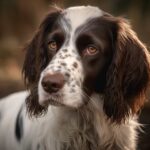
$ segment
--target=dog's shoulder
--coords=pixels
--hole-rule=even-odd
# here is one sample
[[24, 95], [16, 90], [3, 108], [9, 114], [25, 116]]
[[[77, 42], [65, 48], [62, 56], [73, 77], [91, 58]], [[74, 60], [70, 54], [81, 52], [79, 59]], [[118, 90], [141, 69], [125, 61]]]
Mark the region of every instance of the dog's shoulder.
[[8, 112], [8, 109], [12, 109], [17, 110], [15, 109], [20, 108], [20, 106], [24, 103], [26, 98], [29, 94], [28, 91], [22, 91], [14, 93], [13, 93], [5, 97], [0, 99], [0, 111], [3, 112], [7, 110]]

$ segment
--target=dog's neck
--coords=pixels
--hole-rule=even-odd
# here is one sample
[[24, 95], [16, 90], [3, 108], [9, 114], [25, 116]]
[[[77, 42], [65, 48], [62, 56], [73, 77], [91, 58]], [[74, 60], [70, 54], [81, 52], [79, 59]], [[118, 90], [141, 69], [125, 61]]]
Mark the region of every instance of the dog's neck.
[[74, 122], [75, 126], [73, 126], [77, 129], [73, 129], [73, 131], [69, 141], [66, 145], [67, 148], [73, 150], [80, 150], [78, 149], [87, 150], [93, 150], [100, 149], [100, 139], [99, 134], [97, 130], [97, 125], [96, 114], [94, 114], [98, 112], [93, 112], [94, 108], [90, 107], [88, 105], [84, 107], [86, 108], [81, 108], [81, 109], [76, 111], [76, 117], [74, 118]]
[[[49, 137], [49, 141], [47, 138], [47, 142], [51, 141], [51, 145], [54, 145], [51, 147], [59, 147], [58, 150], [100, 150], [113, 150], [111, 149], [120, 150], [124, 150], [124, 145], [128, 145], [130, 149], [130, 147], [134, 147], [135, 143], [131, 143], [131, 139], [127, 138], [130, 133], [130, 138], [134, 138], [132, 136], [135, 131], [134, 129], [137, 125], [133, 117], [133, 119], [130, 118], [129, 122], [125, 124], [119, 125], [119, 127], [114, 123], [110, 122], [110, 121], [106, 116], [103, 110], [103, 98], [98, 95], [94, 95], [91, 99], [91, 100], [88, 104], [77, 110], [75, 110], [63, 107], [56, 107], [50, 106], [50, 108], [47, 115], [46, 115], [49, 119], [44, 120], [43, 124], [47, 125], [50, 123], [48, 122], [53, 122], [52, 126], [49, 128], [54, 129], [49, 131], [45, 130], [46, 136], [47, 137]], [[49, 117], [51, 116], [55, 117], [53, 118]], [[51, 133], [51, 135], [48, 134]]]
[[[95, 150], [102, 149], [102, 147], [100, 139], [102, 134], [100, 133], [104, 131], [100, 131], [105, 119], [104, 116], [102, 108], [103, 108], [102, 99], [97, 95], [95, 95], [87, 105], [84, 106], [77, 110], [74, 110], [66, 108], [62, 108], [60, 109], [60, 113], [62, 116], [58, 118], [63, 118], [61, 122], [58, 124], [62, 125], [61, 127], [62, 129], [63, 123], [64, 123], [68, 131], [68, 135], [65, 135], [67, 136], [63, 138], [64, 142], [62, 140], [62, 150], [80, 150], [78, 149], [85, 150]], [[63, 131], [59, 131], [63, 134], [67, 134], [65, 132], [63, 133]]]

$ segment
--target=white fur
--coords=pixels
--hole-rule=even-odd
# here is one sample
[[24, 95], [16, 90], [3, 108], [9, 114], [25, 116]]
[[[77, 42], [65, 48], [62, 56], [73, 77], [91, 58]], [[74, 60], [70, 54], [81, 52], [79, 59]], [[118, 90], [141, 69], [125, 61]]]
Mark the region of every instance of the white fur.
[[[0, 105], [0, 112], [2, 112], [2, 117], [0, 121], [0, 149], [5, 150], [37, 150], [38, 144], [42, 146], [46, 145], [46, 149], [51, 150], [61, 150], [61, 143], [69, 141], [70, 135], [79, 129], [76, 123], [78, 117], [76, 113], [70, 109], [64, 107], [60, 107], [50, 106], [47, 114], [43, 117], [36, 119], [32, 118], [32, 119], [27, 116], [25, 107], [22, 113], [23, 119], [24, 133], [22, 138], [20, 142], [15, 138], [14, 131], [14, 127], [16, 119], [17, 114], [20, 108], [24, 102], [26, 97], [29, 94], [26, 92], [19, 92], [21, 93], [16, 93], [12, 95], [1, 100]], [[135, 145], [134, 141], [136, 140], [136, 129], [138, 125], [135, 118], [131, 118], [124, 124], [118, 125], [110, 123], [107, 119], [103, 111], [103, 102], [101, 98], [97, 95], [92, 95], [92, 104], [89, 104], [94, 108], [90, 108], [95, 111], [94, 112], [93, 120], [96, 131], [97, 130], [99, 138], [101, 145], [106, 145], [111, 142], [112, 146], [115, 141], [121, 150], [135, 150]], [[42, 150], [42, 147], [39, 149]]]
[[80, 6], [78, 7], [72, 7], [65, 10], [67, 11], [63, 12], [67, 14], [66, 15], [65, 17], [71, 21], [71, 25], [73, 32], [77, 29], [78, 26], [84, 24], [89, 18], [98, 17], [102, 16], [103, 14], [103, 13], [99, 8], [90, 6]]

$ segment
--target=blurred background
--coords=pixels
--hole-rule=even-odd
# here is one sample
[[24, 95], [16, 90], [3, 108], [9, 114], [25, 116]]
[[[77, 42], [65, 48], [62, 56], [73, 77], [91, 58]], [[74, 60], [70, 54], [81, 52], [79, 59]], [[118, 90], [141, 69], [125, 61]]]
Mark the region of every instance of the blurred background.
[[[23, 50], [24, 45], [31, 39], [34, 33], [42, 19], [51, 7], [51, 5], [56, 5], [65, 8], [69, 6], [84, 5], [93, 5], [97, 6], [106, 11], [114, 15], [118, 16], [122, 16], [130, 20], [134, 30], [136, 31], [139, 37], [147, 45], [148, 49], [150, 45], [150, 0], [81, 0], [77, 0], [73, 1], [69, 0], [0, 0], [0, 98], [10, 93], [24, 89], [25, 89], [24, 84], [22, 78], [21, 70], [24, 58], [25, 53]], [[145, 133], [141, 132], [140, 135], [140, 139], [139, 143], [138, 150], [150, 150], [150, 106], [148, 101], [146, 105], [140, 114], [140, 122], [146, 125], [142, 128]]]

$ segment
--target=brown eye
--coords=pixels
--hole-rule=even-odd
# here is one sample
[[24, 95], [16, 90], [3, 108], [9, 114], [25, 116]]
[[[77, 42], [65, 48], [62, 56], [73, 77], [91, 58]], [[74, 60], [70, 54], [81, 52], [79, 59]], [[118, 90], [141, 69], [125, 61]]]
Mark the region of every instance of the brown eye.
[[52, 41], [48, 43], [48, 48], [53, 51], [57, 51], [58, 47], [56, 42], [54, 41]]
[[98, 49], [96, 47], [92, 46], [88, 46], [83, 52], [84, 57], [86, 55], [94, 55], [98, 53]]

